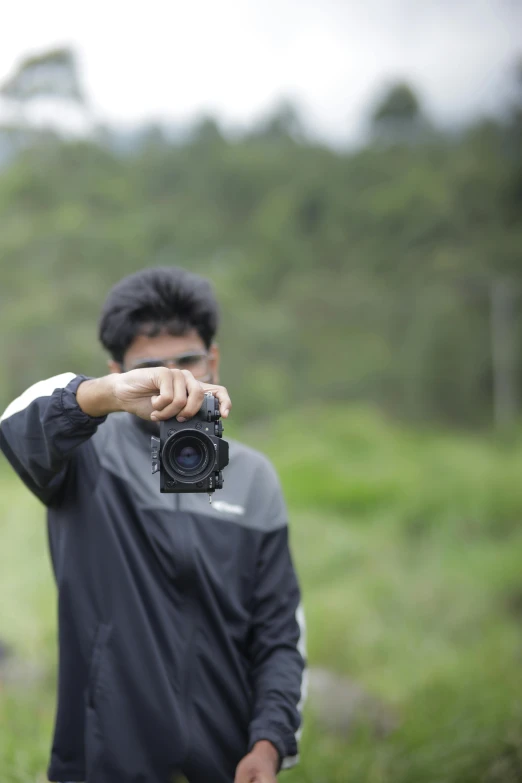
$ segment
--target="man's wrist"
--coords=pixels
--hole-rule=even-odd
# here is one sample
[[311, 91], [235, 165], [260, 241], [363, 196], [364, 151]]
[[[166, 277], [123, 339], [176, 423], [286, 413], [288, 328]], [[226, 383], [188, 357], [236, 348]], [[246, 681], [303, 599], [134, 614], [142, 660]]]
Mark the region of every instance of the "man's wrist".
[[120, 405], [114, 393], [114, 378], [111, 374], [97, 379], [84, 380], [78, 387], [76, 394], [77, 403], [83, 412], [94, 418], [106, 416], [110, 413], [115, 412], [121, 409]]
[[251, 752], [268, 761], [273, 765], [274, 773], [278, 772], [280, 764], [279, 752], [271, 742], [267, 740], [260, 740], [254, 744]]

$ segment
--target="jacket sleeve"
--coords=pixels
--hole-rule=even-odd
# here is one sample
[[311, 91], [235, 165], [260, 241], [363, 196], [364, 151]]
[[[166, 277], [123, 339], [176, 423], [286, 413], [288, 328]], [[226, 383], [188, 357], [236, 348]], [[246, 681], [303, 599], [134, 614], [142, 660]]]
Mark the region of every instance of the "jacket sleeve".
[[104, 421], [106, 417], [94, 418], [82, 412], [76, 400], [76, 391], [81, 382], [86, 380], [86, 376], [79, 376], [72, 373], [65, 373], [33, 385], [9, 405], [0, 418], [0, 448], [19, 476], [33, 493], [47, 505], [51, 505], [58, 495], [65, 482], [70, 461], [74, 450], [94, 434], [99, 424]]
[[261, 481], [260, 505], [264, 494], [265, 526], [270, 529], [262, 534], [258, 558], [256, 582], [253, 601], [250, 651], [251, 677], [254, 693], [254, 706], [249, 731], [249, 749], [260, 740], [269, 740], [279, 752], [281, 768], [286, 769], [298, 763], [298, 743], [301, 731], [303, 705], [306, 697], [306, 651], [305, 624], [299, 585], [291, 557], [285, 506], [277, 477], [273, 468], [269, 465], [268, 481]]

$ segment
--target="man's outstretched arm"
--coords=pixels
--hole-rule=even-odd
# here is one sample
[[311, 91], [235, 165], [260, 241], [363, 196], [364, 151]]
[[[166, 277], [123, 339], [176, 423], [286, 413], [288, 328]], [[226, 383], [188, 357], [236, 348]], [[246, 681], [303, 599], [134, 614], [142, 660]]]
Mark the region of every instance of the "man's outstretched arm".
[[29, 489], [46, 504], [50, 504], [56, 498], [66, 479], [69, 457], [75, 449], [91, 437], [104, 420], [104, 416], [91, 417], [80, 409], [76, 397], [78, 388], [85, 378], [71, 373], [65, 373], [34, 384], [10, 404], [0, 418], [0, 447], [10, 463]]
[[218, 398], [222, 417], [227, 417], [232, 405], [224, 387], [198, 383], [188, 371], [172, 370], [161, 367], [109, 375], [98, 379], [67, 373], [36, 383], [10, 404], [0, 418], [0, 447], [15, 470], [32, 492], [46, 504], [50, 504], [55, 500], [64, 484], [73, 452], [91, 437], [110, 412], [127, 411], [144, 418], [159, 420], [182, 415], [187, 418], [195, 415], [201, 406], [205, 392], [210, 392]]

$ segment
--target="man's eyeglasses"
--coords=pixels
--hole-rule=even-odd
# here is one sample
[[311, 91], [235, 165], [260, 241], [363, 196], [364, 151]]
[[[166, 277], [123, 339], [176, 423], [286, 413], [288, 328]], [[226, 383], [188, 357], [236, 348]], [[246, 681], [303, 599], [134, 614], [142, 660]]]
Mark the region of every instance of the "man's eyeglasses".
[[190, 371], [198, 381], [206, 382], [210, 382], [209, 359], [208, 354], [204, 352], [191, 351], [166, 358], [151, 358], [139, 360], [129, 366], [121, 366], [124, 372], [136, 369], [149, 369], [157, 367], [166, 367], [170, 369], [186, 369]]

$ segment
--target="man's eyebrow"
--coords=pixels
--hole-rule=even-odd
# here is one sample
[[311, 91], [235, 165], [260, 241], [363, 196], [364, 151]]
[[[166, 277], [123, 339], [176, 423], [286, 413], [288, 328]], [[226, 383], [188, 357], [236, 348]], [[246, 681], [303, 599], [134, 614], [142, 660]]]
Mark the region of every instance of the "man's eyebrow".
[[139, 356], [131, 360], [134, 362], [139, 361], [148, 361], [164, 359], [177, 358], [192, 354], [204, 354], [208, 353], [207, 351], [198, 347], [199, 348], [190, 348], [180, 352], [163, 356]]

